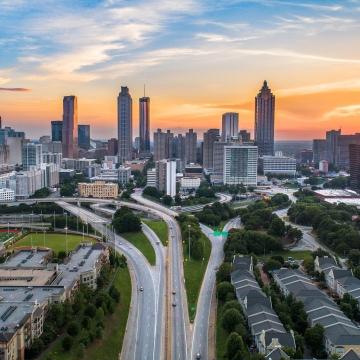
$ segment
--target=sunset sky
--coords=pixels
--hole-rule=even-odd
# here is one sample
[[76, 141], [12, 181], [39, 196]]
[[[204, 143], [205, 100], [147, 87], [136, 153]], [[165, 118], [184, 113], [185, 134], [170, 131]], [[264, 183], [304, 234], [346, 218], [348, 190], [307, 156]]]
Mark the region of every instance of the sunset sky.
[[0, 0], [0, 114], [5, 124], [26, 132], [28, 137], [35, 138], [50, 133], [50, 120], [62, 119], [62, 96], [74, 94], [78, 96], [79, 123], [91, 124], [92, 138], [107, 138], [116, 136], [116, 98], [121, 86], [129, 86], [133, 101], [134, 136], [138, 135], [138, 99], [143, 93], [143, 84], [146, 84], [146, 94], [151, 97], [151, 126], [153, 130], [159, 127], [182, 131], [191, 127], [201, 132], [209, 127], [219, 127], [222, 112], [239, 111], [241, 129], [253, 130], [254, 118], [254, 98], [266, 78], [276, 97], [276, 140], [309, 139], [324, 136], [325, 130], [342, 127], [343, 133], [360, 132], [360, 0], [317, 1], [295, 0], [86, 0]]

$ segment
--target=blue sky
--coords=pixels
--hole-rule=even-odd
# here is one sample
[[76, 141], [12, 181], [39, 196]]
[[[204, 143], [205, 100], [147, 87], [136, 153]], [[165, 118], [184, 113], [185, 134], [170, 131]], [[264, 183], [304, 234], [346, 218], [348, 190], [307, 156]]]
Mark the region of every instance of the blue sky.
[[[0, 0], [0, 108], [11, 126], [24, 126], [29, 134], [48, 131], [48, 121], [61, 117], [61, 100], [63, 95], [73, 93], [79, 96], [79, 112], [81, 121], [90, 123], [102, 136], [112, 136], [115, 130], [115, 97], [121, 85], [128, 85], [135, 99], [140, 95], [144, 81], [152, 98], [153, 126], [186, 128], [192, 126], [202, 130], [206, 124], [217, 125], [222, 111], [234, 110], [240, 112], [240, 123], [251, 130], [253, 118], [252, 100], [263, 80], [267, 78], [276, 94], [287, 99], [279, 109], [279, 138], [294, 137], [295, 128], [291, 124], [301, 118], [307, 123], [305, 137], [309, 137], [312, 131], [318, 134], [327, 127], [343, 121], [350, 132], [355, 128], [354, 120], [360, 113], [360, 104], [355, 101], [359, 89], [360, 51], [360, 0], [329, 1], [261, 0], [192, 0], [174, 1], [168, 0], [104, 1]], [[311, 108], [303, 110], [308, 99], [289, 107], [289, 96], [300, 96], [315, 92], [321, 95], [321, 112]], [[343, 91], [337, 98], [343, 101], [324, 103], [330, 91]], [[348, 103], [343, 89], [352, 92]], [[26, 124], [37, 119], [35, 128]], [[14, 89], [30, 91], [9, 91]]]

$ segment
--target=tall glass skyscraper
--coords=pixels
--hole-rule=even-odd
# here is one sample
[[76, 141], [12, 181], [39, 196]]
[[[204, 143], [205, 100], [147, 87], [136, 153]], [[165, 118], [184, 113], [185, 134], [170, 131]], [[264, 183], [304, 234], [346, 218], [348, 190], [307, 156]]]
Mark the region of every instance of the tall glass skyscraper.
[[238, 138], [238, 128], [239, 114], [234, 112], [227, 112], [229, 113], [224, 113], [222, 116], [222, 132], [221, 137], [222, 141], [230, 141], [236, 138]]
[[118, 102], [118, 154], [119, 162], [122, 163], [127, 160], [132, 160], [132, 99], [128, 87], [121, 87], [121, 92], [120, 92], [117, 100]]
[[150, 98], [145, 96], [139, 99], [139, 131], [140, 143], [139, 150], [140, 154], [143, 154], [150, 153]]
[[51, 129], [52, 141], [62, 141], [62, 129], [63, 125], [62, 121], [51, 121]]
[[77, 150], [78, 138], [78, 122], [77, 101], [77, 97], [73, 95], [69, 96], [65, 96], [63, 100], [63, 113], [62, 140], [63, 158], [76, 158], [78, 154]]
[[78, 146], [82, 149], [88, 150], [90, 147], [90, 125], [78, 125]]
[[255, 99], [255, 142], [258, 147], [259, 156], [268, 155], [274, 155], [274, 128], [275, 106], [275, 98], [267, 84], [267, 81], [264, 81], [263, 86], [258, 94]]

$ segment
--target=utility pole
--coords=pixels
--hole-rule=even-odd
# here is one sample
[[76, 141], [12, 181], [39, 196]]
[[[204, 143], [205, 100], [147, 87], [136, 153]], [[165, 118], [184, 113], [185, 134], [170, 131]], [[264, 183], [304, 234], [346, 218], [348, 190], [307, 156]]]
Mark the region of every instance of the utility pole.
[[188, 228], [188, 239], [189, 255], [189, 260], [190, 262], [191, 251], [191, 247], [190, 232], [191, 226], [189, 223]]

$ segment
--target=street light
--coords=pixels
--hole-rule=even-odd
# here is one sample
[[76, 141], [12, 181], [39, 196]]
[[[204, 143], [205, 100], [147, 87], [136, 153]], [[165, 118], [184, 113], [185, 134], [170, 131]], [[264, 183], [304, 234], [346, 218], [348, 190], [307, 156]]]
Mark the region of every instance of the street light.
[[66, 237], [66, 255], [68, 255], [68, 236], [67, 238], [68, 231], [68, 227], [67, 226], [63, 229], [65, 229]]
[[190, 232], [191, 226], [192, 225], [188, 224], [188, 239], [189, 253], [189, 262], [190, 260], [190, 253], [191, 249], [190, 238]]

